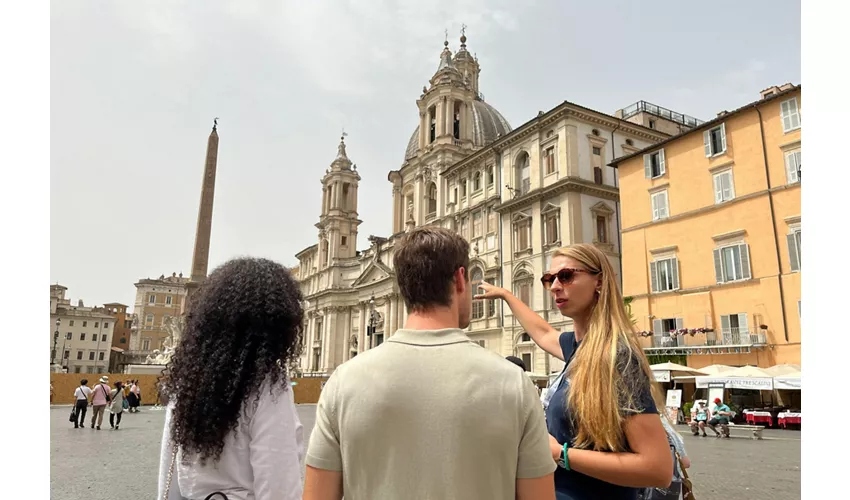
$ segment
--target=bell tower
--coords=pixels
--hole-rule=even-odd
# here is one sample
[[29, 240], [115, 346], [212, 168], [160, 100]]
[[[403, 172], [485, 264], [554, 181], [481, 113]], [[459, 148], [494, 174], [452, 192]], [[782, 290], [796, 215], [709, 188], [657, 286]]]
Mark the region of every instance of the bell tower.
[[358, 189], [360, 177], [355, 166], [347, 156], [344, 140], [346, 134], [342, 134], [337, 155], [321, 180], [323, 193], [320, 219], [316, 226], [319, 230], [319, 268], [323, 269], [333, 264], [334, 259], [347, 259], [355, 257], [358, 226], [363, 222], [358, 219], [357, 207], [358, 203]]

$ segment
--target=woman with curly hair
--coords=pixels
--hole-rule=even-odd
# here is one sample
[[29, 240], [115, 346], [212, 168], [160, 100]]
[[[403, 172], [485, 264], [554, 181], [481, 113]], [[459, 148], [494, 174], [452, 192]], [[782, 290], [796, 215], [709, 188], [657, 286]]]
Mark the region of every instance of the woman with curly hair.
[[288, 269], [267, 259], [239, 258], [227, 262], [213, 271], [190, 300], [185, 330], [171, 360], [162, 389], [168, 400], [162, 444], [159, 484], [160, 496], [169, 500], [203, 498], [218, 491], [231, 500], [301, 499], [304, 447], [302, 426], [297, 415], [292, 390], [284, 368], [300, 355], [303, 315], [300, 288]]
[[565, 372], [553, 393], [546, 412], [552, 456], [559, 466], [555, 473], [556, 499], [561, 500], [636, 500], [640, 488], [651, 487], [667, 488], [673, 479], [673, 461], [665, 432], [658, 416], [657, 392], [653, 390], [652, 373], [625, 310], [612, 267], [607, 256], [593, 245], [577, 244], [555, 250], [549, 270], [541, 278], [541, 284], [550, 294], [561, 314], [572, 319], [573, 331], [559, 332], [507, 290], [485, 283], [480, 284], [482, 292], [476, 299], [503, 299], [524, 329], [541, 349], [566, 362]]

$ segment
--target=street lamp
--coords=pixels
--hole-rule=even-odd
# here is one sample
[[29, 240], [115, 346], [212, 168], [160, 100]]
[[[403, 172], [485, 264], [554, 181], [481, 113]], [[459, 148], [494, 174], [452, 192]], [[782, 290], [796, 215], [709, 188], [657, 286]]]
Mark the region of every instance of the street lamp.
[[51, 365], [55, 364], [56, 349], [58, 341], [60, 321], [60, 317], [59, 319], [58, 316], [55, 322], [56, 327], [53, 338], [54, 340], [53, 344], [53, 348], [51, 358]]

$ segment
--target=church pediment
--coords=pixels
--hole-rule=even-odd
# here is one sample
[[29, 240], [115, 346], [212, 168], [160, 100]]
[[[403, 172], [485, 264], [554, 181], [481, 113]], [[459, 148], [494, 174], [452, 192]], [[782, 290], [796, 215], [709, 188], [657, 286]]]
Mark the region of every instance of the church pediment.
[[392, 277], [394, 273], [387, 267], [383, 264], [372, 261], [369, 264], [363, 272], [353, 283], [355, 287], [367, 284], [383, 281]]

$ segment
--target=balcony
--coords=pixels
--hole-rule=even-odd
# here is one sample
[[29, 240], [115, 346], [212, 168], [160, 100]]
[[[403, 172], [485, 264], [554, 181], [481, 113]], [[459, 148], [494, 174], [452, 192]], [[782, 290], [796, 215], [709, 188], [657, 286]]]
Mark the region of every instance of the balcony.
[[644, 101], [639, 101], [621, 110], [624, 120], [641, 112], [645, 112], [686, 126], [692, 128], [705, 122], [690, 116], [675, 112], [666, 108]]
[[685, 329], [679, 331], [688, 333], [675, 334], [669, 333], [642, 336], [641, 345], [648, 354], [708, 354], [741, 353], [749, 352], [754, 348], [759, 348], [767, 345], [767, 337], [765, 332], [752, 331], [746, 328], [729, 328], [718, 331], [709, 331], [691, 334], [695, 329]]

